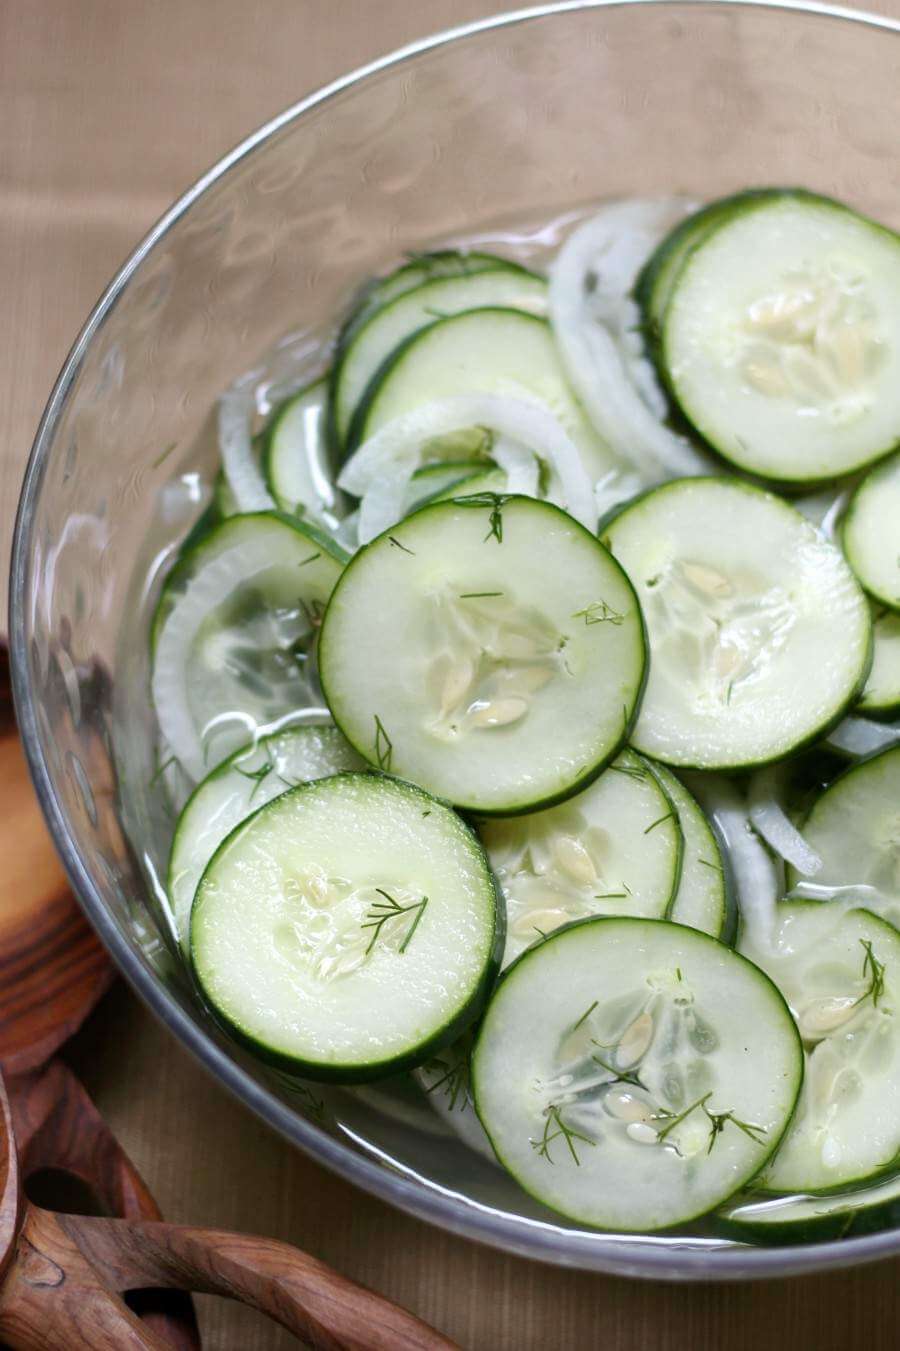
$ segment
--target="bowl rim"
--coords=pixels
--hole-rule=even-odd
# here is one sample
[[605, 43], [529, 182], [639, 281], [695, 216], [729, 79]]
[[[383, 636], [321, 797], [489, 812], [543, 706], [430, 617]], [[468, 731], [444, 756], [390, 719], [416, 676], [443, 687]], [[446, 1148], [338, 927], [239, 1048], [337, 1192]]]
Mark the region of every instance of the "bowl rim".
[[572, 1268], [659, 1280], [715, 1280], [762, 1279], [860, 1264], [900, 1253], [900, 1228], [861, 1237], [775, 1248], [720, 1246], [717, 1241], [592, 1233], [497, 1211], [408, 1171], [367, 1143], [363, 1154], [295, 1112], [244, 1069], [172, 998], [164, 984], [132, 948], [109, 915], [67, 826], [66, 817], [40, 748], [36, 700], [28, 678], [26, 587], [34, 512], [54, 431], [89, 347], [140, 265], [169, 230], [219, 179], [285, 127], [354, 86], [428, 52], [478, 34], [571, 12], [611, 9], [712, 7], [793, 12], [900, 34], [900, 22], [884, 15], [806, 0], [714, 0], [621, 0], [558, 0], [457, 25], [412, 42], [359, 67], [310, 93], [262, 125], [216, 162], [156, 222], [118, 270], [89, 315], [64, 362], [39, 423], [23, 480], [14, 529], [9, 591], [10, 660], [15, 708], [32, 780], [55, 845], [79, 903], [119, 969], [147, 1007], [216, 1080], [293, 1145], [364, 1190], [415, 1217], [466, 1238], [523, 1257]]

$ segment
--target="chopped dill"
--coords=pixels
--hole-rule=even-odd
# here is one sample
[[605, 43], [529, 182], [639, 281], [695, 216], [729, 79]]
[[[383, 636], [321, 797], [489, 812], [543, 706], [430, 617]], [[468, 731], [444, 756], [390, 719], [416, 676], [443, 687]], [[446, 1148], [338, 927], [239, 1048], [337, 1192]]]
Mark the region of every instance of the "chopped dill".
[[503, 543], [503, 531], [502, 508], [510, 496], [491, 492], [483, 492], [466, 497], [455, 499], [456, 505], [467, 508], [490, 508], [489, 529], [484, 538], [484, 542], [492, 538], [499, 543]]
[[427, 896], [420, 901], [401, 906], [392, 896], [380, 887], [374, 888], [385, 900], [373, 903], [362, 925], [362, 929], [373, 929], [372, 936], [366, 949], [366, 956], [370, 953], [380, 937], [386, 923], [403, 915], [416, 911], [415, 916], [398, 950], [400, 954], [405, 953], [428, 904]]
[[244, 770], [236, 765], [234, 767], [237, 773], [249, 780], [254, 781], [254, 785], [247, 803], [252, 802], [255, 795], [261, 786], [263, 782], [273, 768], [271, 761], [267, 761], [256, 770]]
[[177, 763], [177, 758], [173, 753], [164, 761], [157, 764], [157, 768], [149, 781], [149, 787], [154, 787], [159, 780], [164, 776], [166, 772], [173, 764]]
[[550, 1154], [550, 1147], [556, 1139], [563, 1138], [571, 1156], [577, 1167], [581, 1165], [575, 1147], [575, 1141], [592, 1146], [596, 1143], [594, 1139], [577, 1131], [565, 1122], [562, 1115], [562, 1110], [557, 1104], [552, 1104], [546, 1109], [544, 1127], [542, 1137], [538, 1140], [531, 1139], [530, 1143], [540, 1157], [545, 1159], [552, 1165], [554, 1161]]
[[854, 1003], [859, 1004], [871, 996], [873, 1005], [877, 1009], [879, 1000], [884, 995], [884, 985], [885, 965], [878, 960], [874, 953], [872, 944], [869, 940], [859, 939], [860, 943], [864, 950], [864, 958], [862, 972], [862, 978], [869, 981], [868, 987]]
[[573, 1026], [571, 1030], [574, 1031], [578, 1029], [587, 1019], [596, 1007], [598, 1006], [599, 1000], [595, 1000], [585, 1011]]
[[497, 597], [502, 597], [505, 593], [501, 591], [487, 591], [489, 592], [473, 593], [461, 593], [459, 597], [461, 599], [488, 598]]
[[388, 537], [391, 545], [411, 556], [415, 556], [414, 551], [413, 551], [399, 541], [395, 536], [392, 535]]
[[375, 728], [374, 750], [379, 769], [387, 773], [391, 771], [393, 744], [379, 716], [374, 714]]
[[716, 872], [721, 874], [722, 870], [722, 867], [703, 858], [699, 858], [698, 863]]
[[453, 1111], [459, 1102], [460, 1111], [464, 1112], [469, 1105], [469, 1063], [466, 1053], [458, 1053], [454, 1059], [437, 1058], [426, 1067], [444, 1071], [425, 1090], [426, 1094], [443, 1092], [448, 1101], [448, 1110]]
[[592, 602], [582, 609], [573, 613], [572, 618], [583, 618], [586, 626], [604, 623], [610, 623], [615, 626], [621, 625], [624, 621], [626, 614], [615, 611], [606, 601], [602, 600]]
[[171, 442], [159, 455], [152, 463], [151, 467], [155, 469], [161, 466], [170, 455], [174, 452], [177, 447], [177, 442]]
[[647, 778], [648, 771], [644, 768], [612, 764], [608, 767], [610, 771], [622, 774], [635, 780], [643, 783]]
[[303, 567], [315, 561], [321, 557], [321, 552], [316, 552], [307, 557], [298, 564], [298, 567]]
[[669, 820], [674, 819], [675, 814], [672, 810], [655, 821], [644, 830], [644, 835], [648, 834], [659, 825]]

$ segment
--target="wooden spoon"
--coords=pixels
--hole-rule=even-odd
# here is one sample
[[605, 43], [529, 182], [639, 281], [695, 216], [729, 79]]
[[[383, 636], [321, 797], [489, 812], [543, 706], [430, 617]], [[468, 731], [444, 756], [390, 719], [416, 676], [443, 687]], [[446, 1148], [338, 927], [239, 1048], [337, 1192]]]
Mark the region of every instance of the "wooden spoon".
[[[188, 1290], [236, 1297], [270, 1315], [316, 1348], [445, 1351], [455, 1345], [406, 1311], [355, 1284], [287, 1244], [261, 1238], [165, 1224], [148, 1189], [75, 1076], [54, 1054], [82, 1023], [114, 978], [112, 967], [72, 896], [41, 817], [12, 721], [3, 722], [4, 651], [0, 648], [0, 1129], [0, 1342], [30, 1351], [115, 1351], [131, 1348], [200, 1347]], [[47, 1167], [73, 1173], [90, 1188], [112, 1219], [55, 1213], [30, 1204], [22, 1190], [29, 1177]], [[141, 1290], [139, 1318], [119, 1295], [131, 1290]]]
[[19, 1185], [11, 1113], [0, 1079], [0, 1336], [16, 1351], [130, 1351], [134, 1348], [164, 1349], [166, 1345], [126, 1304], [119, 1293], [134, 1288], [160, 1287], [197, 1290], [238, 1299], [273, 1318], [312, 1347], [324, 1351], [452, 1351], [455, 1345], [407, 1311], [342, 1277], [323, 1264], [284, 1243], [232, 1233], [153, 1222], [64, 1215], [41, 1209], [24, 1200]]

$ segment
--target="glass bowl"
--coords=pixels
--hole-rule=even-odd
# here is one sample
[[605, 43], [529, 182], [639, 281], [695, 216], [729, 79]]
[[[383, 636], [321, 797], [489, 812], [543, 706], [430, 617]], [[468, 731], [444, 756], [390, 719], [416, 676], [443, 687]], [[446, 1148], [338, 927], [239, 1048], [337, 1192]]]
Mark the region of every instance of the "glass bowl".
[[148, 708], [147, 593], [213, 471], [212, 447], [201, 437], [217, 394], [295, 326], [284, 350], [296, 351], [307, 330], [328, 322], [360, 280], [411, 249], [565, 211], [608, 196], [682, 192], [706, 198], [756, 183], [795, 183], [844, 198], [896, 226], [900, 223], [900, 122], [895, 115], [900, 24], [815, 6], [637, 0], [633, 3], [567, 3], [491, 19], [415, 45], [348, 76], [289, 109], [220, 162], [168, 212], [118, 273], [84, 327], [53, 391], [35, 441], [19, 509], [12, 568], [11, 639], [17, 713], [38, 792], [76, 893], [119, 967], [151, 1008], [218, 1079], [288, 1139], [352, 1181], [428, 1221], [527, 1257], [606, 1272], [674, 1279], [761, 1277], [859, 1262], [900, 1251], [900, 1230], [823, 1244], [764, 1251], [705, 1237], [622, 1237], [569, 1226], [527, 1199], [500, 1170], [456, 1141], [413, 1089], [394, 1083], [350, 1093], [299, 1089], [249, 1060], [220, 1034], [201, 1008], [169, 946], [151, 884], [166, 862], [166, 827], [148, 784], [153, 777], [152, 724]]

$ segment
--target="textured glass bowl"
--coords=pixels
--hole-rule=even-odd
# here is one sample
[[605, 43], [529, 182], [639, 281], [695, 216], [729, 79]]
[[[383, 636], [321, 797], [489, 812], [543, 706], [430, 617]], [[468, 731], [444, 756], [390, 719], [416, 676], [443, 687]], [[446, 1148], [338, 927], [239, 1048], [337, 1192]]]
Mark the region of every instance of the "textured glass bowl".
[[501, 1171], [460, 1145], [413, 1092], [398, 1085], [321, 1096], [300, 1092], [254, 1063], [223, 1038], [198, 1005], [165, 940], [146, 877], [165, 866], [166, 828], [147, 786], [153, 766], [144, 596], [167, 540], [184, 529], [184, 472], [210, 477], [213, 459], [195, 447], [216, 395], [293, 327], [325, 324], [361, 279], [411, 249], [506, 222], [551, 215], [612, 195], [683, 192], [705, 198], [756, 183], [798, 183], [851, 201], [895, 225], [900, 224], [900, 120], [897, 116], [900, 24], [812, 7], [639, 1], [625, 4], [563, 4], [491, 20], [418, 45], [333, 84], [273, 121], [221, 162], [173, 207], [124, 266], [87, 322], [50, 398], [28, 467], [15, 537], [11, 597], [13, 674], [20, 723], [41, 801], [78, 896], [120, 968], [153, 1010], [222, 1082], [289, 1139], [331, 1168], [396, 1205], [454, 1231], [530, 1257], [585, 1268], [659, 1278], [732, 1279], [849, 1264], [900, 1251], [900, 1230], [823, 1245], [764, 1251], [704, 1238], [622, 1238], [568, 1226], [529, 1200]]

